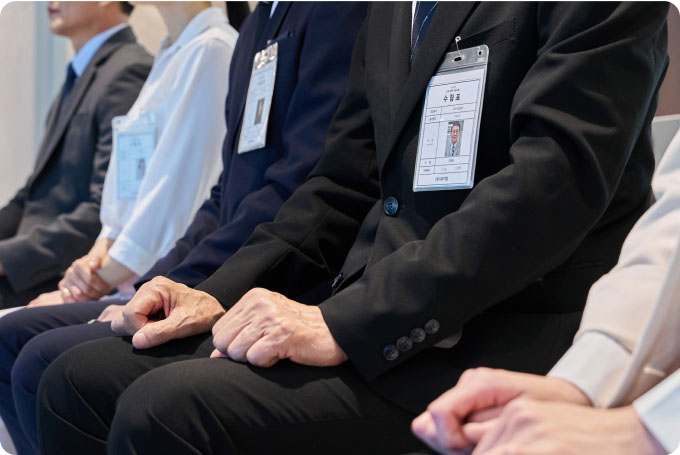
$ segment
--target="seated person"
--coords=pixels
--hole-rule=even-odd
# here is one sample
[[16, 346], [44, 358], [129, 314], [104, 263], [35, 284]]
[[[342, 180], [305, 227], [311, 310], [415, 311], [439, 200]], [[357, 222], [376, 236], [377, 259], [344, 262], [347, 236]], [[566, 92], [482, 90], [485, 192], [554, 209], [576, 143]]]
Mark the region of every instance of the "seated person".
[[87, 252], [94, 242], [101, 228], [99, 217], [102, 189], [112, 146], [112, 119], [127, 112], [137, 97], [151, 67], [151, 56], [138, 45], [127, 21], [132, 6], [125, 2], [49, 2], [50, 31], [69, 39], [76, 53], [67, 68], [67, 77], [60, 93], [54, 101], [47, 119], [46, 132], [41, 143], [35, 168], [25, 185], [0, 212], [0, 309], [24, 305], [42, 293], [56, 288], [61, 275], [73, 261]]
[[[680, 444], [680, 341], [677, 335], [680, 324], [679, 300], [680, 296], [680, 132], [678, 132], [658, 167], [653, 183], [657, 201], [634, 227], [624, 244], [618, 264], [595, 284], [589, 294], [582, 324], [572, 347], [546, 377], [490, 369], [474, 370], [464, 373], [458, 385], [444, 394], [428, 406], [428, 410], [413, 421], [413, 432], [441, 454], [476, 443], [475, 454], [577, 454], [660, 455], [674, 451]], [[589, 405], [610, 409], [592, 409]]]
[[[346, 89], [350, 58], [354, 39], [365, 17], [366, 4], [285, 3], [263, 4], [245, 22], [236, 45], [228, 78], [230, 90], [226, 105], [227, 134], [222, 151], [224, 172], [184, 235], [167, 255], [154, 266], [151, 275], [165, 274], [190, 286], [205, 279], [240, 246], [260, 222], [272, 219], [283, 202], [301, 184], [322, 155], [329, 123]], [[110, 329], [110, 323], [86, 323], [107, 309], [100, 319], [107, 319], [117, 307], [111, 299], [99, 301], [24, 309], [1, 318], [0, 323], [0, 412], [22, 453], [37, 453], [35, 410], [35, 394], [43, 369], [63, 351], [77, 343], [114, 334]], [[242, 123], [248, 118], [246, 102], [255, 52], [266, 48], [268, 40], [277, 40], [279, 50], [275, 87], [267, 118], [263, 113], [262, 122], [267, 126], [266, 141], [261, 147], [244, 153], [237, 153]], [[213, 113], [214, 119], [187, 119], [188, 130], [178, 124], [176, 133], [183, 137], [210, 136], [213, 122], [224, 122], [224, 116]], [[330, 42], [324, 40], [330, 31], [337, 37]]]
[[[374, 3], [355, 45], [347, 93], [331, 123], [324, 156], [303, 185], [284, 203], [273, 222], [259, 225], [245, 244], [195, 290], [162, 277], [145, 284], [111, 325], [121, 335], [81, 344], [60, 355], [44, 372], [37, 395], [41, 448], [54, 455], [77, 449], [93, 454], [166, 453], [391, 453], [423, 447], [408, 431], [411, 419], [471, 366], [484, 365], [544, 373], [567, 349], [578, 326], [588, 289], [617, 260], [623, 239], [649, 204], [653, 163], [649, 131], [658, 88], [667, 65], [665, 25], [668, 5], [627, 3]], [[437, 157], [435, 147], [445, 147], [446, 124], [457, 111], [423, 117], [425, 97], [432, 76], [455, 61], [457, 44], [468, 58], [489, 57], [477, 149], [464, 139], [461, 152], [477, 154], [473, 188], [413, 191], [420, 133], [439, 134], [419, 150]], [[466, 89], [461, 102], [482, 94], [480, 84], [459, 85], [464, 77], [481, 79], [483, 70], [438, 79], [450, 91]], [[438, 124], [419, 131], [422, 119]], [[478, 130], [464, 127], [466, 138]], [[427, 98], [436, 106], [444, 97]], [[633, 60], [621, 67], [621, 55]]]
[[[227, 90], [229, 65], [238, 34], [228, 23], [223, 11], [207, 2], [156, 2], [156, 6], [168, 30], [157, 54], [150, 74], [135, 103], [115, 131], [114, 148], [102, 195], [101, 215], [102, 230], [95, 244], [86, 255], [72, 263], [59, 283], [59, 289], [43, 294], [31, 302], [28, 306], [42, 306], [99, 299], [117, 287], [120, 298], [134, 295], [133, 283], [171, 249], [177, 239], [183, 234], [220, 174], [220, 153], [226, 130], [222, 115]], [[202, 134], [194, 134], [199, 129], [206, 129]]]

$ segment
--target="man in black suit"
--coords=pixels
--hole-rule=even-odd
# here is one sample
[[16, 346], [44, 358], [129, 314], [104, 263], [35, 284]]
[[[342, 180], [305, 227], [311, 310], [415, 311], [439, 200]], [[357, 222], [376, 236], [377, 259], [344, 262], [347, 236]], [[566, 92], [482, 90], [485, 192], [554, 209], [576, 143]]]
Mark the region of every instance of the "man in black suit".
[[[665, 69], [667, 4], [609, 3], [504, 3], [420, 2], [412, 16], [411, 3], [373, 3], [355, 46], [347, 94], [331, 123], [324, 157], [307, 180], [284, 205], [273, 222], [260, 225], [243, 247], [194, 290], [161, 278], [146, 284], [111, 327], [129, 338], [111, 338], [75, 347], [58, 358], [47, 370], [40, 385], [38, 410], [43, 449], [50, 454], [72, 447], [89, 447], [108, 438], [108, 453], [397, 453], [419, 447], [409, 431], [410, 419], [451, 385], [466, 368], [482, 365], [531, 372], [546, 372], [571, 343], [590, 285], [615, 263], [620, 246], [631, 226], [650, 204], [650, 181], [654, 165], [649, 131]], [[425, 88], [447, 52], [464, 49], [486, 43], [489, 59], [483, 108], [473, 189], [414, 193], [412, 184]], [[321, 288], [331, 295], [307, 306], [295, 301]]]
[[132, 8], [127, 2], [49, 2], [50, 31], [69, 38], [76, 52], [67, 69], [67, 78], [48, 115], [45, 135], [40, 146], [34, 171], [25, 185], [0, 212], [0, 308], [7, 308], [25, 304], [42, 293], [55, 288], [62, 272], [76, 259], [85, 254], [94, 242], [100, 230], [99, 211], [103, 182], [108, 166], [112, 142], [111, 120], [114, 116], [125, 114], [134, 102], [150, 70], [152, 58], [137, 42], [126, 21]]

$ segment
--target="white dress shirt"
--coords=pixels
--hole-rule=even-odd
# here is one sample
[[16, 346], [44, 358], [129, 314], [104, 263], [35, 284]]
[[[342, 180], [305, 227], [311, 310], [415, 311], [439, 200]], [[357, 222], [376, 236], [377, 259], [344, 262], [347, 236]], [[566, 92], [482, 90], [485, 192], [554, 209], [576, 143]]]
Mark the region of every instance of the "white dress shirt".
[[669, 452], [680, 445], [680, 322], [680, 131], [668, 148], [654, 176], [653, 187], [657, 201], [638, 221], [624, 243], [618, 264], [591, 288], [579, 331], [572, 346], [549, 374], [568, 380], [582, 390], [596, 406], [609, 407], [626, 405], [632, 402], [638, 414], [649, 430]]
[[146, 168], [135, 200], [121, 200], [117, 199], [116, 154], [114, 149], [103, 189], [101, 215], [102, 229], [99, 238], [116, 239], [108, 253], [113, 258], [138, 275], [144, 274], [155, 262], [166, 254], [185, 231], [199, 207], [208, 195], [210, 187], [215, 184], [221, 171], [221, 150], [226, 131], [224, 112], [230, 61], [238, 34], [228, 23], [225, 15], [220, 9], [212, 7], [202, 11], [188, 24], [174, 43], [165, 38], [156, 57], [151, 71], [136, 101], [128, 113], [128, 118], [136, 118], [143, 114], [155, 114], [157, 124], [155, 148]]
[[92, 58], [103, 44], [110, 38], [119, 31], [127, 27], [127, 24], [123, 23], [108, 29], [96, 35], [86, 42], [77, 53], [76, 52], [71, 61], [71, 65], [77, 77], [80, 77], [91, 60]]

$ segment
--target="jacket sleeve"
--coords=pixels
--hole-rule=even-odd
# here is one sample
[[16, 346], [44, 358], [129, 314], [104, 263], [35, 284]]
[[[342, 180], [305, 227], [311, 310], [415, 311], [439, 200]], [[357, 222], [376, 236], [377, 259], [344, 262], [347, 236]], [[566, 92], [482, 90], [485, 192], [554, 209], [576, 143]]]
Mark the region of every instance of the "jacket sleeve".
[[86, 253], [96, 238], [101, 227], [99, 217], [102, 187], [108, 166], [112, 143], [112, 118], [127, 112], [134, 102], [148, 74], [149, 66], [141, 63], [129, 65], [122, 69], [107, 90], [97, 108], [95, 126], [98, 130], [96, 146], [93, 152], [93, 166], [90, 183], [88, 199], [77, 205], [72, 212], [60, 214], [49, 225], [37, 226], [25, 235], [17, 236], [0, 242], [0, 261], [3, 265], [7, 279], [15, 292], [20, 292], [49, 279], [56, 277], [76, 259]]
[[[273, 220], [282, 205], [305, 180], [324, 152], [324, 144], [329, 124], [347, 88], [347, 63], [351, 57], [352, 40], [355, 36], [363, 18], [364, 7], [355, 5], [315, 5], [304, 34], [298, 67], [298, 79], [284, 120], [282, 142], [283, 152], [281, 158], [264, 170], [266, 184], [246, 196], [235, 209], [228, 222], [203, 239], [187, 256], [183, 264], [169, 273], [168, 278], [181, 277], [181, 281], [190, 286], [196, 286], [221, 266], [246, 240], [252, 233], [256, 225]], [[327, 36], [337, 36], [332, 40], [328, 40]]]
[[22, 218], [27, 192], [26, 187], [22, 187], [8, 203], [7, 205], [0, 209], [0, 241], [13, 237], [16, 233]]
[[617, 265], [591, 288], [580, 327], [573, 345], [551, 371], [550, 375], [568, 380], [582, 390], [596, 406], [606, 407], [628, 403], [611, 403], [614, 398], [621, 395], [620, 389], [625, 376], [630, 374], [632, 354], [643, 338], [654, 339], [662, 335], [653, 331], [646, 332], [656, 308], [663, 303], [664, 284], [675, 279], [672, 275], [676, 269], [670, 265], [680, 263], [677, 258], [680, 241], [680, 133], [678, 133], [667, 150], [654, 176], [653, 187], [657, 202], [641, 217], [626, 239]]

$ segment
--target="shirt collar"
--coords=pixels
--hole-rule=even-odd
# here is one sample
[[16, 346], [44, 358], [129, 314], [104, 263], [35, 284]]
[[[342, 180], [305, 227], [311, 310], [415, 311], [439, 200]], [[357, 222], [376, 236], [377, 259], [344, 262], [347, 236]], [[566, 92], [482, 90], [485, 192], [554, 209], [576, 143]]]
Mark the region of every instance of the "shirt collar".
[[157, 54], [157, 58], [169, 52], [179, 49], [207, 29], [213, 27], [219, 27], [228, 24], [228, 20], [223, 10], [216, 7], [211, 7], [202, 11], [193, 18], [184, 28], [180, 35], [174, 43], [169, 44], [169, 36], [163, 38], [161, 45]]
[[108, 29], [94, 36], [75, 54], [71, 61], [72, 66], [76, 76], [80, 77], [91, 60], [92, 58], [103, 44], [116, 33], [129, 25], [123, 23]]
[[272, 7], [270, 11], [270, 19], [273, 15], [275, 10], [278, 5], [279, 1], [274, 1], [272, 5]]

